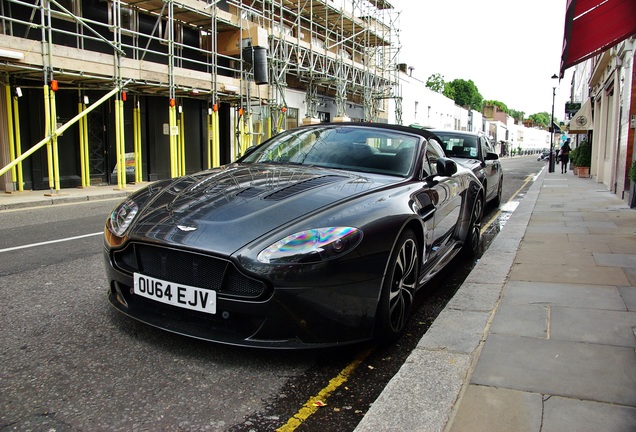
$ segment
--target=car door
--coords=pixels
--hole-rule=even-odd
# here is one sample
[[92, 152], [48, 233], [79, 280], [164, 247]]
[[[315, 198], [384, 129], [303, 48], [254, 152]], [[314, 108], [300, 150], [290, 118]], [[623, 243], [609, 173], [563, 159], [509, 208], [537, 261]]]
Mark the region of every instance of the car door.
[[460, 185], [458, 179], [452, 176], [443, 176], [437, 175], [437, 160], [444, 155], [442, 148], [434, 142], [429, 142], [424, 155], [422, 179], [428, 178], [428, 181], [423, 181], [419, 190], [412, 195], [418, 215], [423, 219], [427, 229], [426, 250], [425, 259], [427, 265], [434, 265], [437, 260], [444, 256], [453, 245], [452, 235], [459, 220], [461, 207]]
[[499, 179], [501, 175], [501, 164], [498, 156], [489, 141], [485, 136], [480, 136], [480, 144], [484, 166], [484, 171], [487, 181], [486, 195], [487, 199], [491, 199], [497, 192], [499, 184]]

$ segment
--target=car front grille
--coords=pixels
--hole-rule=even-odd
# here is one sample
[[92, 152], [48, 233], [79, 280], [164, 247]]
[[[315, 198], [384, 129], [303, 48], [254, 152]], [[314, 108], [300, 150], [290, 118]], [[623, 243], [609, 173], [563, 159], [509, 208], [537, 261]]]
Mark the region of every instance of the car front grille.
[[124, 249], [113, 252], [113, 261], [116, 267], [122, 271], [131, 273], [136, 272], [152, 277], [184, 285], [214, 290], [219, 294], [241, 298], [257, 298], [264, 294], [266, 288], [264, 283], [255, 279], [248, 277], [238, 271], [232, 262], [208, 255], [177, 249], [134, 242], [129, 244]]

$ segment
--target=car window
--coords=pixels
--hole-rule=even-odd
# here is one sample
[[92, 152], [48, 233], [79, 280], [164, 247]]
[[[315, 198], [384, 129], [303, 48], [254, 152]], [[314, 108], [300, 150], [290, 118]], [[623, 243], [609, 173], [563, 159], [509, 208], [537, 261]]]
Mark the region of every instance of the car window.
[[476, 136], [470, 135], [449, 134], [437, 133], [437, 134], [442, 140], [445, 154], [449, 157], [468, 158], [474, 158], [478, 157], [478, 141]]
[[419, 146], [420, 137], [386, 129], [340, 126], [323, 126], [325, 127], [302, 128], [285, 132], [274, 137], [254, 150], [239, 161], [245, 163], [289, 164], [308, 165], [363, 172], [384, 174], [405, 177], [411, 172]]
[[444, 152], [442, 148], [436, 140], [430, 139], [426, 147], [426, 153], [425, 153], [428, 166], [428, 171], [425, 163], [424, 166], [424, 177], [430, 175], [437, 175], [437, 160], [441, 157], [445, 157]]

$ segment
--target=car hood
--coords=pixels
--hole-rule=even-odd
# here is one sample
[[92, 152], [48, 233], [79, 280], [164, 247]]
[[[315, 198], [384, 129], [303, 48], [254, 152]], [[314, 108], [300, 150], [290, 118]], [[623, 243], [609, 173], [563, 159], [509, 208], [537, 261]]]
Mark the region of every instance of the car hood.
[[129, 234], [129, 238], [176, 245], [228, 255], [277, 228], [322, 209], [404, 179], [386, 176], [367, 176], [345, 171], [338, 171], [312, 167], [256, 164], [234, 164], [217, 169], [183, 177], [156, 192], [140, 210]]

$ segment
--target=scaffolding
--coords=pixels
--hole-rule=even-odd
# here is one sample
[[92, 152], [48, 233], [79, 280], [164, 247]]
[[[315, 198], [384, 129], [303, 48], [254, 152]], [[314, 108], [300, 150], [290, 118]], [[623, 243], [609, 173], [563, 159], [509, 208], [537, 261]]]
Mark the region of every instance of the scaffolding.
[[[0, 76], [8, 91], [14, 94], [14, 80], [39, 82], [45, 89], [45, 107], [55, 110], [55, 92], [51, 93], [50, 84], [54, 81], [60, 90], [72, 90], [80, 98], [79, 113], [87, 110], [82, 100], [85, 91], [119, 89], [114, 95], [116, 129], [124, 129], [123, 103], [129, 96], [137, 105], [140, 97], [164, 97], [168, 100], [170, 144], [170, 176], [185, 175], [184, 117], [180, 109], [182, 99], [200, 99], [208, 105], [208, 136], [207, 167], [219, 165], [219, 103], [232, 106], [232, 152], [235, 156], [288, 127], [289, 110], [302, 108], [289, 106], [289, 90], [305, 92], [306, 105], [303, 119], [316, 122], [318, 98], [334, 100], [336, 118], [346, 121], [351, 107], [363, 108], [362, 121], [387, 121], [387, 99], [397, 98], [397, 57], [399, 42], [394, 8], [385, 0], [192, 0], [0, 0], [0, 49], [16, 53], [16, 57], [0, 56]], [[140, 119], [135, 108], [133, 120], [136, 161], [141, 151]], [[124, 134], [117, 132], [118, 165], [126, 166]], [[55, 165], [55, 126], [52, 122], [46, 132], [50, 140], [52, 164]], [[82, 154], [82, 178], [90, 176]], [[50, 177], [55, 189], [55, 169], [52, 165]], [[122, 175], [118, 183], [124, 188], [126, 176]], [[8, 124], [19, 130], [12, 118]], [[136, 173], [141, 172], [141, 165], [136, 162]]]

